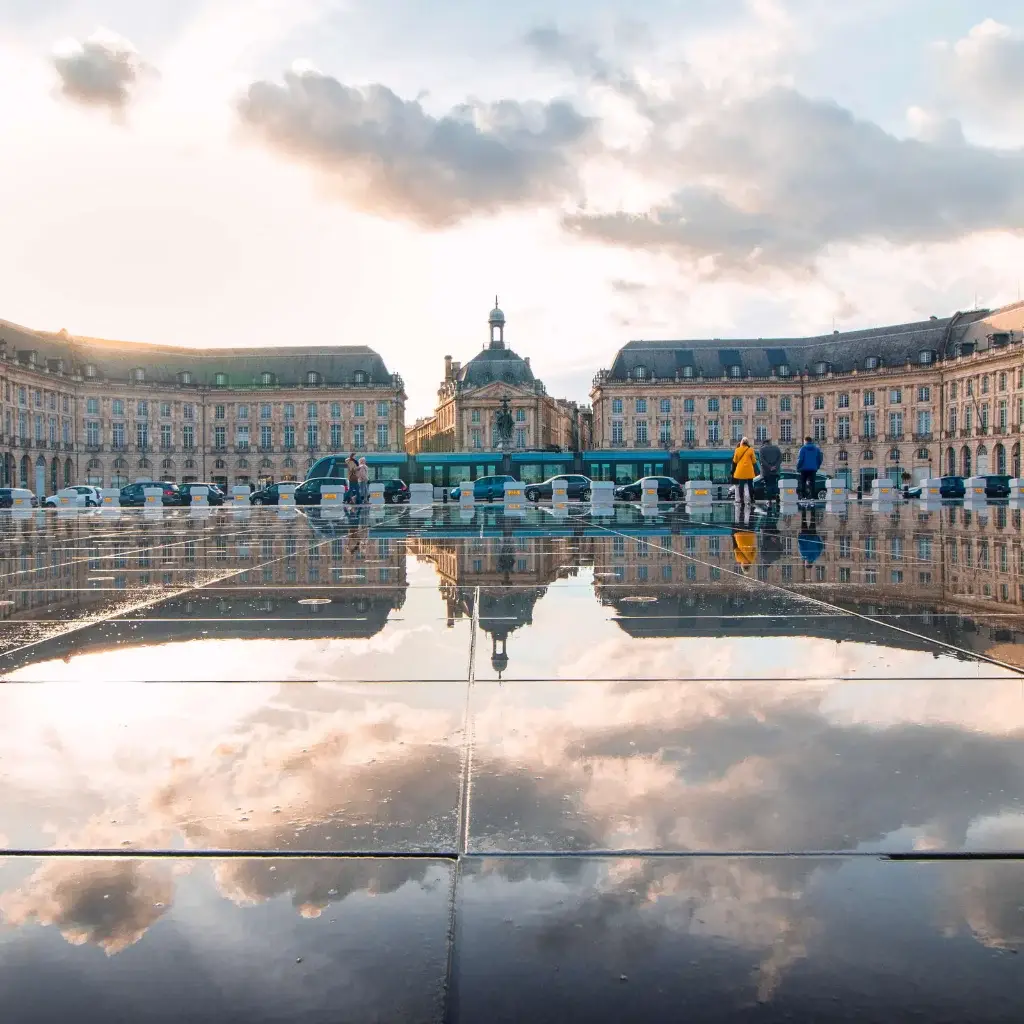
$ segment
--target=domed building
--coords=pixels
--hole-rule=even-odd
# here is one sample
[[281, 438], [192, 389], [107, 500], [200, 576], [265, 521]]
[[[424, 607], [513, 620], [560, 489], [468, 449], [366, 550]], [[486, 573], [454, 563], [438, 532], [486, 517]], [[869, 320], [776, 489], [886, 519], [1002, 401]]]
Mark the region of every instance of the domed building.
[[[464, 364], [453, 360], [449, 354], [444, 357], [444, 377], [438, 390], [438, 399], [434, 415], [421, 420], [406, 430], [406, 447], [409, 452], [433, 451], [557, 449], [572, 450], [579, 446], [579, 409], [575, 403], [550, 397], [541, 381], [534, 376], [529, 357], [522, 357], [510, 349], [505, 342], [506, 318], [495, 297], [495, 306], [488, 315], [489, 340], [483, 349]], [[503, 417], [506, 409], [511, 418], [510, 422]]]

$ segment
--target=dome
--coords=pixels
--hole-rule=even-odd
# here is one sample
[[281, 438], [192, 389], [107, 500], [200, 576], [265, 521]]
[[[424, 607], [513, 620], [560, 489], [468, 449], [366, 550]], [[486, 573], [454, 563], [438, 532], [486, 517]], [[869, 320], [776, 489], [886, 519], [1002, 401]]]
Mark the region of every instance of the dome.
[[503, 326], [505, 323], [505, 315], [498, 305], [498, 299], [496, 295], [495, 300], [495, 305], [489, 314], [488, 323], [493, 326]]
[[532, 386], [536, 380], [525, 360], [507, 348], [487, 348], [480, 352], [466, 363], [459, 371], [458, 379], [465, 387], [480, 387], [495, 382]]

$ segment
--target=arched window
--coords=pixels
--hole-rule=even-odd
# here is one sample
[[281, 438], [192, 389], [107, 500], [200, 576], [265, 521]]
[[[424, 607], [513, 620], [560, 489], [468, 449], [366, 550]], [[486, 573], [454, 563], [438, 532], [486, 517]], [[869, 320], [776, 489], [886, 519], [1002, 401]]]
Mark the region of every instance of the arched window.
[[353, 379], [355, 384], [362, 385], [367, 383], [367, 375], [365, 371], [359, 370], [355, 372]]
[[195, 469], [195, 461], [192, 459], [187, 459], [185, 462], [185, 469], [190, 470]]
[[239, 458], [237, 462], [237, 469], [248, 469], [249, 467], [248, 461], [244, 458]]
[[788, 462], [792, 461], [792, 452], [788, 449], [783, 452], [783, 461]]
[[1005, 447], [1001, 444], [997, 444], [994, 451], [995, 459], [995, 472], [1000, 475], [1005, 475], [1007, 461]]
[[956, 455], [953, 447], [948, 447], [946, 455], [946, 473], [951, 476], [956, 474]]
[[972, 459], [970, 450], [967, 446], [963, 446], [961, 453], [961, 475], [966, 478], [971, 476]]
[[97, 374], [97, 369], [94, 363], [87, 363], [84, 368], [84, 374], [86, 378], [91, 379], [95, 378]]
[[729, 368], [729, 373], [730, 377], [735, 378], [741, 377], [742, 369], [740, 365], [731, 365]]
[[916, 456], [918, 460], [927, 461], [929, 458], [929, 452], [927, 448], [923, 448], [918, 450]]
[[786, 377], [790, 376], [791, 371], [789, 365], [784, 363], [778, 365], [776, 372], [781, 377]]
[[869, 449], [865, 449], [862, 454], [862, 461], [874, 461], [874, 454], [873, 450]]
[[143, 383], [145, 380], [145, 370], [140, 367], [132, 370], [132, 379], [134, 383]]
[[901, 451], [897, 448], [892, 448], [889, 453], [889, 457], [895, 462], [899, 462], [901, 455]]
[[64, 487], [71, 486], [73, 476], [73, 465], [71, 459], [66, 459], [64, 467]]
[[647, 375], [646, 367], [642, 365], [637, 365], [633, 371], [634, 378], [638, 380], [644, 380]]
[[144, 458], [139, 460], [138, 465], [138, 469], [147, 469], [151, 468], [151, 463], [146, 459]]
[[286, 457], [283, 464], [286, 469], [295, 469], [295, 463], [293, 458], [289, 456], [290, 457]]
[[225, 469], [226, 465], [225, 461], [221, 459], [216, 459], [214, 466], [216, 470]]
[[265, 371], [261, 373], [260, 382], [262, 386], [272, 386], [275, 382], [275, 377], [273, 373], [269, 371]]
[[307, 385], [319, 385], [321, 382], [321, 375], [316, 371], [308, 371], [306, 375], [306, 381]]
[[174, 465], [173, 460], [169, 459], [164, 459], [160, 467], [164, 470], [174, 470]]
[[682, 369], [682, 376], [688, 379], [694, 377], [694, 367], [691, 365], [685, 365]]
[[192, 384], [192, 375], [190, 371], [178, 371], [177, 378], [179, 385], [187, 386]]
[[837, 454], [837, 461], [842, 462], [848, 461], [848, 452], [844, 449], [840, 449]]
[[214, 386], [220, 388], [227, 387], [228, 383], [228, 377], [226, 373], [222, 372], [216, 372], [214, 378]]

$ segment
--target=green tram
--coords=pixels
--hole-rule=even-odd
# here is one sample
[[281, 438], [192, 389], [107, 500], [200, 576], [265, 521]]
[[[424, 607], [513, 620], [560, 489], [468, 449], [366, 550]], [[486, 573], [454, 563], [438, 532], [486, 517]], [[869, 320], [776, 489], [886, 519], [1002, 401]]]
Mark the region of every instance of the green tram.
[[[496, 474], [510, 475], [526, 483], [536, 483], [561, 474], [583, 474], [595, 480], [624, 484], [651, 475], [670, 476], [684, 484], [688, 480], [709, 481], [716, 486], [716, 497], [724, 497], [731, 481], [732, 449], [662, 450], [664, 449], [604, 449], [580, 451], [471, 451], [447, 453], [365, 453], [372, 480], [402, 479], [407, 483], [431, 483], [439, 497], [457, 484]], [[335, 453], [318, 459], [307, 472], [306, 477], [344, 477], [346, 453]]]

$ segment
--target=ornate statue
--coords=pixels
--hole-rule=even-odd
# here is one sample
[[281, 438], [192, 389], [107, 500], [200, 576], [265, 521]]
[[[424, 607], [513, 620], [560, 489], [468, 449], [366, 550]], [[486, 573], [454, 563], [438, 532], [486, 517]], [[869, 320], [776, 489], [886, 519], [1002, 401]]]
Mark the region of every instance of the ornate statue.
[[509, 447], [512, 440], [514, 425], [512, 413], [509, 407], [508, 398], [504, 397], [501, 402], [501, 407], [495, 414], [495, 429], [501, 448]]

